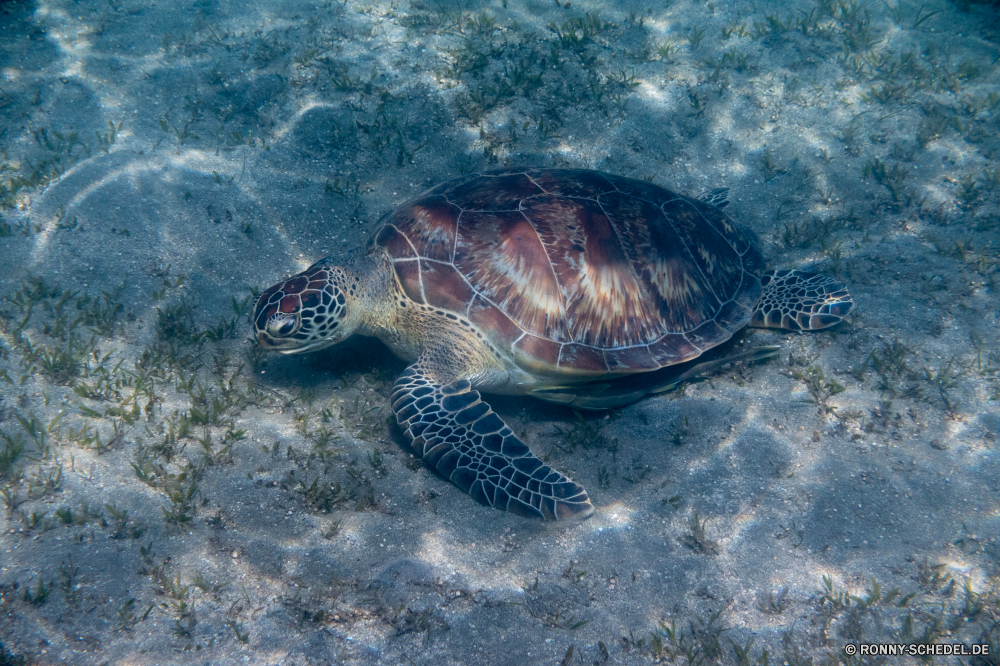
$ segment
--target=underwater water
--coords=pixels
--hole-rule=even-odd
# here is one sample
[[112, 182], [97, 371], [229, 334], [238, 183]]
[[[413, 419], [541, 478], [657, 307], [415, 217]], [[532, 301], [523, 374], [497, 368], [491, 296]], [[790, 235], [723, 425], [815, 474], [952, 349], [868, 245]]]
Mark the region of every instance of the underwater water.
[[[877, 643], [989, 644], [991, 655], [935, 656], [935, 664], [995, 665], [1000, 644], [1000, 326], [1000, 36], [996, 4], [945, 0], [658, 1], [465, 0], [210, 2], [25, 0], [0, 2], [0, 656], [0, 664], [766, 664], [877, 663], [846, 646]], [[393, 417], [388, 396], [405, 365], [376, 339], [359, 337], [312, 355], [265, 354], [250, 337], [249, 313], [261, 291], [321, 258], [361, 250], [383, 214], [435, 184], [461, 174], [518, 164], [596, 169], [693, 195], [729, 187], [728, 215], [758, 233], [768, 266], [820, 271], [848, 283], [856, 307], [845, 323], [822, 333], [740, 330], [723, 352], [779, 344], [781, 353], [766, 362], [734, 364], [612, 412], [580, 412], [521, 396], [487, 397], [492, 407], [541, 459], [586, 487], [597, 511], [583, 523], [545, 523], [482, 507], [412, 455]]]

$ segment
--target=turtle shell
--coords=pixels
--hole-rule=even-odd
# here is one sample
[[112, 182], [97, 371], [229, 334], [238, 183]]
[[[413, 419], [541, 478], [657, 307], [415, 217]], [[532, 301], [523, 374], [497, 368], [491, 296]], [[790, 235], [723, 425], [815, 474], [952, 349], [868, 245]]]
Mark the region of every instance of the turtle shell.
[[466, 317], [519, 366], [531, 373], [591, 377], [649, 371], [689, 360], [724, 341], [748, 322], [761, 293], [760, 279], [764, 266], [756, 235], [713, 206], [647, 182], [581, 169], [510, 168], [460, 177], [438, 185], [388, 214], [375, 234], [372, 245], [387, 250], [402, 289], [411, 300]]

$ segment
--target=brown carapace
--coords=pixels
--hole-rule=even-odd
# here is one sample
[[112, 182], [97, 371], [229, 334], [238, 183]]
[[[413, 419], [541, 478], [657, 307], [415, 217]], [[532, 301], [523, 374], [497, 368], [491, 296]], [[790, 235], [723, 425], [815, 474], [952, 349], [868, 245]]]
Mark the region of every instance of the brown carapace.
[[756, 235], [724, 214], [724, 190], [716, 190], [701, 201], [646, 182], [580, 169], [513, 168], [455, 178], [431, 189], [384, 217], [364, 257], [340, 267], [330, 257], [261, 294], [254, 319], [261, 345], [291, 353], [323, 348], [359, 331], [380, 337], [396, 353], [413, 364], [397, 384], [393, 399], [397, 419], [415, 448], [434, 468], [485, 504], [544, 518], [586, 517], [594, 510], [583, 488], [535, 458], [480, 398], [478, 391], [524, 394], [584, 408], [611, 408], [663, 389], [665, 382], [650, 382], [651, 371], [687, 362], [725, 341], [744, 325], [812, 331], [839, 323], [853, 305], [845, 286], [825, 276], [797, 271], [766, 271]]
[[753, 233], [732, 223], [721, 210], [650, 184], [591, 171], [543, 169], [468, 176], [444, 183], [389, 215], [374, 242], [387, 249], [404, 292], [415, 302], [462, 313], [512, 355], [518, 364], [534, 372], [598, 376], [648, 370], [683, 362], [727, 339], [748, 320], [761, 293], [760, 276], [765, 266]]

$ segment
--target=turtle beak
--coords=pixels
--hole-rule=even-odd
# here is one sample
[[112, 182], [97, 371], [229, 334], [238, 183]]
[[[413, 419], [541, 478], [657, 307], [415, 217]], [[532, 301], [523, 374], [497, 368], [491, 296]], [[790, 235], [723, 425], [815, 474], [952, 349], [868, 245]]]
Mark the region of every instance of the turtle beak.
[[288, 340], [277, 340], [264, 331], [259, 331], [256, 338], [259, 345], [265, 349], [279, 352], [283, 354], [295, 354], [310, 350], [309, 346], [302, 347], [294, 346], [297, 342]]
[[298, 347], [281, 349], [276, 350], [283, 354], [296, 354], [317, 351], [333, 345], [336, 342], [332, 340], [320, 340], [307, 345]]
[[276, 340], [263, 331], [257, 333], [257, 341], [260, 347], [268, 350], [285, 351], [281, 349], [282, 342]]
[[276, 351], [282, 354], [289, 355], [305, 353], [320, 350], [336, 343], [332, 340], [320, 340], [304, 345], [300, 345], [296, 340], [277, 340], [264, 331], [258, 331], [256, 338], [258, 344], [263, 348], [272, 351]]
[[256, 339], [260, 347], [268, 350], [279, 351], [283, 353], [287, 353], [301, 351], [301, 349], [294, 348], [290, 349], [288, 347], [296, 345], [296, 341], [274, 335], [270, 328], [257, 331]]

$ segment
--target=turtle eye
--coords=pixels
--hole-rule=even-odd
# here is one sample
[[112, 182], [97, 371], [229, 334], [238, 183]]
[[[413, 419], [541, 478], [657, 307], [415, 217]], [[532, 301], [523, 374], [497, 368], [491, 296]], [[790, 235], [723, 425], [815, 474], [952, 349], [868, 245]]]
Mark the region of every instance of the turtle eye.
[[267, 324], [267, 333], [274, 338], [283, 338], [287, 337], [293, 333], [297, 327], [297, 318], [281, 313], [272, 317]]

